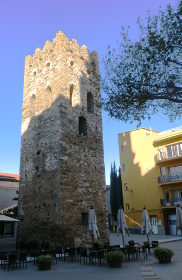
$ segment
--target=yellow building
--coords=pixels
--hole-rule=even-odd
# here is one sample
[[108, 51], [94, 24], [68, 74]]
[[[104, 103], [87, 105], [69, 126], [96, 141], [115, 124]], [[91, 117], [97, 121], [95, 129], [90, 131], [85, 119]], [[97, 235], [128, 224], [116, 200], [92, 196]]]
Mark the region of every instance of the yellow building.
[[153, 144], [157, 151], [155, 158], [156, 170], [157, 170], [158, 184], [159, 187], [162, 191], [162, 197], [160, 201], [162, 212], [163, 214], [165, 230], [167, 234], [176, 234], [176, 227], [175, 222], [176, 218], [175, 214], [176, 210], [175, 209], [177, 204], [182, 204], [182, 127], [162, 132], [157, 134], [157, 136]]
[[175, 234], [175, 204], [182, 202], [182, 128], [180, 128], [159, 133], [153, 130], [144, 128], [141, 128], [131, 131], [120, 133], [118, 137], [121, 169], [121, 174], [123, 189], [124, 210], [127, 215], [134, 220], [141, 223], [141, 213], [144, 205], [148, 210], [151, 221], [153, 233], [158, 233]]

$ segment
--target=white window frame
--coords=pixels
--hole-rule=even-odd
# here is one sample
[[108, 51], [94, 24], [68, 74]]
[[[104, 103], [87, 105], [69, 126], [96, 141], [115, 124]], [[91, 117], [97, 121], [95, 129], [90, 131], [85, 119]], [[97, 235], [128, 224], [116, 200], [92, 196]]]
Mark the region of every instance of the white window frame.
[[127, 191], [128, 190], [128, 186], [127, 183], [124, 183], [124, 190]]
[[123, 162], [123, 172], [125, 172], [126, 168], [126, 166]]

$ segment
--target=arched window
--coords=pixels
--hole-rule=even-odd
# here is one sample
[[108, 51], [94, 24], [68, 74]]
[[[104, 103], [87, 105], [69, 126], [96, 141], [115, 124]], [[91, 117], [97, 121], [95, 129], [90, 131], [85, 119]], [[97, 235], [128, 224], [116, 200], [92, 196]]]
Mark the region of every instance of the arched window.
[[87, 134], [87, 122], [85, 118], [81, 116], [79, 118], [79, 135], [84, 136], [88, 135]]
[[72, 84], [70, 87], [70, 104], [73, 108], [73, 92], [74, 86]]
[[93, 96], [91, 92], [88, 92], [87, 95], [87, 112], [92, 113], [94, 112], [94, 101]]

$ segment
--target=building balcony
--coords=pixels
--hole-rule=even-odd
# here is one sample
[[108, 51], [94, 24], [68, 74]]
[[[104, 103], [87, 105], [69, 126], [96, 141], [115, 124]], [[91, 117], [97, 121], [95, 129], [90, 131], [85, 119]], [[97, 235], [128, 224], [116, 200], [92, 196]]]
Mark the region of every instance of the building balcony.
[[177, 150], [174, 154], [174, 152], [170, 155], [166, 152], [161, 152], [155, 155], [155, 162], [157, 163], [166, 161], [170, 161], [176, 159], [178, 159], [182, 158], [182, 152], [180, 149], [178, 152]]
[[174, 175], [167, 175], [159, 176], [158, 179], [158, 184], [163, 184], [173, 182], [181, 181], [182, 179], [182, 173], [178, 173]]
[[167, 200], [165, 199], [161, 199], [160, 202], [161, 207], [173, 207], [178, 205], [182, 205], [182, 198], [180, 199], [181, 198], [177, 199], [171, 199]]

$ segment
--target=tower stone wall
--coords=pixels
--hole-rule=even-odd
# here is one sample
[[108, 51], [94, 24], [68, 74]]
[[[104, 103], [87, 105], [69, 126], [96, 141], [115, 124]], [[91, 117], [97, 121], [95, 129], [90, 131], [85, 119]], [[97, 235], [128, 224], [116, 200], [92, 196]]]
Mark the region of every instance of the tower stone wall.
[[21, 221], [19, 228], [19, 239], [53, 239], [68, 242], [80, 242], [86, 240], [86, 229], [87, 213], [92, 205], [95, 210], [102, 241], [108, 241], [108, 229], [105, 190], [105, 178], [103, 153], [102, 122], [100, 102], [100, 94], [98, 60], [97, 52], [90, 53], [85, 45], [79, 47], [75, 39], [69, 41], [63, 32], [59, 31], [53, 42], [47, 41], [42, 49], [36, 49], [33, 56], [28, 55], [25, 60], [23, 103], [22, 114], [20, 180], [19, 203], [18, 210]]

